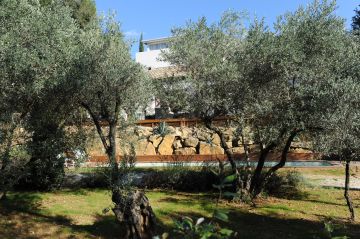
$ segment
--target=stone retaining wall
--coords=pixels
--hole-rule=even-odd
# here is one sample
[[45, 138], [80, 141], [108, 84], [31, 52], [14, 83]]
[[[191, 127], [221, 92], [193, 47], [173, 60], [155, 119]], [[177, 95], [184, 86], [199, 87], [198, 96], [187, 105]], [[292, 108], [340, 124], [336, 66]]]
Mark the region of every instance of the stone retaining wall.
[[[128, 130], [128, 135], [126, 144], [121, 144], [119, 139], [117, 147], [120, 155], [125, 151], [129, 150], [129, 142], [133, 143], [137, 155], [140, 156], [165, 155], [219, 155], [224, 154], [224, 150], [221, 146], [220, 136], [204, 127], [178, 127], [166, 126], [166, 133], [159, 134], [157, 128], [137, 126]], [[236, 135], [235, 128], [223, 128], [227, 142], [226, 143], [231, 149], [232, 153], [237, 154], [244, 154], [244, 146], [242, 141]], [[101, 156], [106, 154], [98, 137], [94, 132], [88, 143], [88, 153], [92, 156]], [[293, 142], [292, 146], [290, 151], [296, 153], [312, 153], [308, 142]], [[248, 146], [250, 153], [255, 153], [259, 151], [259, 146], [255, 144], [250, 140], [251, 136], [251, 132], [249, 130], [245, 132], [245, 143]]]

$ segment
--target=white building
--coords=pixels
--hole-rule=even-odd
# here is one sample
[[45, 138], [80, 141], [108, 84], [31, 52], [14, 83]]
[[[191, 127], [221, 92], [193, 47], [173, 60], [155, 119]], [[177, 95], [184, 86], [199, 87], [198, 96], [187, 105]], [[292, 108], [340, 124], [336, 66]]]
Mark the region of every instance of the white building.
[[[168, 51], [169, 45], [170, 37], [166, 37], [164, 38], [160, 38], [148, 40], [143, 41], [145, 47], [144, 52], [137, 52], [135, 61], [142, 65], [147, 69], [150, 76], [153, 80], [174, 76], [179, 74], [176, 67], [172, 66], [169, 62], [163, 61], [161, 58], [161, 51]], [[139, 118], [145, 118], [145, 116], [152, 117], [171, 117], [171, 114], [164, 114], [164, 110], [162, 109], [160, 104], [158, 100], [154, 97], [146, 109], [146, 114]]]
[[145, 51], [136, 53], [136, 62], [137, 62], [143, 65], [149, 69], [149, 70], [158, 68], [169, 67], [170, 65], [169, 63], [161, 60], [160, 54], [162, 50], [167, 50], [169, 46], [169, 41], [171, 38], [166, 37], [168, 38], [161, 38], [149, 40], [144, 40], [143, 43], [145, 46]]

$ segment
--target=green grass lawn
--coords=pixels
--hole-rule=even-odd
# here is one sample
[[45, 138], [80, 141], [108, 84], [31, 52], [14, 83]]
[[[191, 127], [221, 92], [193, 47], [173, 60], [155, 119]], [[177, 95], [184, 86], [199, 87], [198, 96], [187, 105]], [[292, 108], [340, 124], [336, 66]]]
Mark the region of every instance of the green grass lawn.
[[[65, 190], [49, 193], [23, 192], [14, 192], [9, 195], [9, 200], [0, 203], [0, 238], [119, 238], [119, 229], [111, 212], [103, 215], [102, 210], [112, 205], [109, 192], [105, 190]], [[221, 206], [230, 210], [230, 221], [226, 226], [238, 232], [240, 238], [322, 238], [323, 222], [331, 218], [339, 224], [335, 234], [342, 235], [346, 234], [352, 238], [360, 238], [360, 224], [351, 224], [347, 223], [348, 212], [342, 194], [342, 190], [334, 189], [306, 188], [301, 198], [294, 200], [281, 199], [271, 197], [258, 200], [255, 207], [222, 201]], [[148, 191], [147, 193], [158, 220], [159, 232], [167, 231], [171, 233], [173, 229], [173, 219], [185, 215], [195, 218], [202, 217], [210, 217], [214, 206], [214, 195], [208, 194], [195, 194], [164, 191]], [[352, 192], [357, 213], [359, 214], [360, 192]]]

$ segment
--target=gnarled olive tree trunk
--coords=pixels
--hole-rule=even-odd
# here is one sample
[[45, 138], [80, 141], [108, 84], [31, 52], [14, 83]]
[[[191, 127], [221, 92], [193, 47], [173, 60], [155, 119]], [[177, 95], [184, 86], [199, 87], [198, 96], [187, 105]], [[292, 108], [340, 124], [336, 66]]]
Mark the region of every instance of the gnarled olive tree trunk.
[[119, 165], [117, 161], [116, 141], [117, 135], [117, 127], [119, 111], [118, 106], [113, 114], [117, 117], [106, 119], [109, 127], [109, 132], [107, 136], [104, 133], [99, 120], [88, 105], [82, 103], [82, 105], [89, 113], [92, 118], [97, 130], [99, 136], [106, 151], [109, 161], [111, 169], [111, 174], [110, 179], [112, 194], [112, 200], [115, 205], [113, 209], [112, 209], [117, 219], [124, 231], [124, 235], [119, 235], [119, 238], [130, 239], [151, 239], [155, 226], [155, 215], [151, 207], [148, 199], [143, 191], [128, 189], [122, 190], [120, 186], [120, 176]]
[[[249, 198], [250, 176], [250, 169], [247, 167], [245, 167], [244, 174], [241, 174], [236, 163], [234, 156], [231, 150], [228, 146], [226, 142], [225, 136], [222, 130], [217, 127], [213, 125], [211, 120], [205, 120], [205, 126], [209, 129], [214, 132], [220, 137], [221, 145], [223, 147], [228, 160], [231, 166], [232, 172], [236, 175], [237, 179], [235, 182], [235, 191], [238, 193], [241, 200], [246, 200]], [[246, 154], [246, 160], [248, 160], [248, 154]], [[245, 151], [247, 151], [247, 148], [245, 148]]]
[[130, 239], [151, 239], [154, 231], [156, 222], [154, 213], [150, 205], [150, 203], [144, 192], [139, 190], [132, 191], [122, 194], [120, 190], [113, 190], [112, 199], [116, 206], [112, 209], [118, 221], [122, 227], [125, 231], [125, 235], [121, 238]]
[[265, 173], [262, 173], [265, 162], [268, 155], [270, 151], [277, 147], [280, 143], [280, 141], [283, 136], [285, 131], [281, 133], [277, 141], [270, 144], [264, 149], [261, 150], [261, 153], [259, 158], [258, 165], [256, 169], [252, 180], [251, 191], [252, 197], [255, 198], [262, 192], [267, 182], [276, 171], [284, 167], [287, 160], [287, 157], [291, 144], [296, 136], [304, 130], [300, 129], [293, 129], [288, 135], [280, 157], [280, 161], [272, 167]]

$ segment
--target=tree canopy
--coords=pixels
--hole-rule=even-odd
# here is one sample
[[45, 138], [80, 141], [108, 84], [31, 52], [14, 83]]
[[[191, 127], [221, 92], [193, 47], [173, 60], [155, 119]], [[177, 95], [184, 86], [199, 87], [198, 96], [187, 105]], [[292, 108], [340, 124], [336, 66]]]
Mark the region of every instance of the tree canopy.
[[[300, 7], [297, 11], [280, 16], [272, 31], [263, 21], [254, 20], [247, 29], [239, 21], [239, 13], [226, 13], [219, 23], [208, 25], [203, 17], [196, 23], [190, 22], [184, 27], [174, 29], [172, 42], [169, 53], [164, 53], [165, 59], [182, 68], [187, 74], [187, 79], [190, 89], [185, 91], [189, 98], [190, 109], [197, 116], [207, 121], [215, 116], [229, 114], [240, 118], [246, 118], [254, 134], [253, 141], [260, 145], [260, 154], [258, 164], [254, 174], [250, 191], [255, 195], [262, 186], [260, 180], [265, 160], [270, 151], [278, 150], [282, 152], [279, 163], [266, 173], [265, 179], [278, 169], [284, 166], [291, 143], [302, 132], [312, 132], [322, 127], [320, 123], [330, 109], [334, 110], [338, 107], [343, 107], [332, 97], [330, 101], [327, 94], [333, 90], [335, 82], [350, 83], [346, 79], [352, 74], [356, 74], [357, 65], [353, 46], [353, 41], [345, 29], [345, 20], [335, 15], [336, 1], [315, 1], [306, 7]], [[240, 120], [238, 126], [244, 128], [244, 121]]]
[[[188, 107], [194, 116], [202, 118], [213, 118], [220, 115], [228, 114], [237, 109], [234, 107], [235, 95], [229, 95], [228, 93], [233, 91], [231, 81], [235, 82], [239, 76], [236, 71], [236, 66], [233, 59], [236, 53], [235, 49], [239, 48], [241, 43], [238, 39], [243, 37], [244, 31], [241, 27], [242, 15], [233, 12], [229, 12], [224, 15], [219, 23], [208, 25], [206, 19], [202, 18], [197, 22], [188, 22], [185, 27], [174, 28], [170, 51], [163, 53], [164, 59], [169, 62], [180, 67], [183, 71], [187, 72], [187, 83], [191, 85], [191, 90], [188, 91]], [[240, 100], [241, 94], [235, 97]]]
[[[356, 8], [358, 9], [353, 10], [355, 11], [355, 16], [353, 16], [352, 21], [352, 29], [355, 31], [359, 31], [360, 29], [360, 9]], [[360, 5], [359, 6], [360, 8]]]
[[[66, 89], [62, 87], [68, 78], [68, 74], [72, 68], [73, 61], [77, 58], [78, 46], [77, 36], [78, 28], [70, 13], [70, 9], [60, 3], [55, 2], [43, 7], [37, 2], [21, 0], [15, 1], [7, 1], [0, 2], [0, 19], [1, 23], [0, 30], [0, 59], [1, 76], [0, 90], [1, 118], [9, 119], [3, 124], [11, 125], [8, 140], [13, 140], [10, 136], [21, 121], [24, 128], [29, 132], [40, 132], [44, 133], [49, 121], [58, 121], [64, 119], [67, 106], [62, 100]], [[25, 141], [28, 147], [28, 152], [36, 158], [41, 155], [43, 159], [49, 157], [56, 161], [56, 155], [65, 149], [57, 136], [61, 135], [61, 128], [47, 128], [52, 134], [53, 138], [44, 139], [40, 145], [36, 140], [36, 133], [32, 134], [32, 140]], [[9, 150], [4, 151], [2, 168], [4, 169], [9, 166]], [[46, 114], [52, 112], [62, 112], [62, 117], [50, 117], [56, 114]], [[20, 113], [20, 120], [12, 121], [13, 116]], [[52, 144], [52, 150], [43, 150]], [[55, 138], [59, 144], [54, 143]], [[55, 151], [56, 145], [60, 146]], [[59, 97], [53, 97], [55, 93]], [[49, 143], [45, 148], [45, 142]]]
[[84, 28], [90, 21], [95, 19], [97, 17], [96, 14], [96, 8], [94, 0], [44, 0], [40, 0], [40, 4], [44, 6], [47, 6], [51, 4], [55, 1], [57, 1], [70, 8], [71, 10], [71, 15], [77, 22], [80, 26], [82, 28]]

